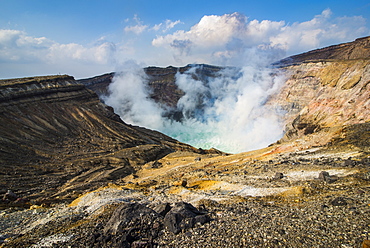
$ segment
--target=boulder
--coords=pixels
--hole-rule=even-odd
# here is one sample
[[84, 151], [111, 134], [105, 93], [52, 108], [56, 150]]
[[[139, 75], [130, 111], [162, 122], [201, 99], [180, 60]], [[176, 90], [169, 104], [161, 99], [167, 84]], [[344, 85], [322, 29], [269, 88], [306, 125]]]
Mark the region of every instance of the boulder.
[[319, 175], [318, 179], [324, 181], [326, 181], [328, 177], [329, 178], [330, 177], [329, 173], [325, 171], [321, 171], [319, 174]]
[[370, 248], [370, 240], [364, 240], [362, 244], [362, 248]]
[[321, 181], [326, 181], [324, 182], [330, 183], [334, 182], [338, 180], [338, 177], [334, 175], [331, 176], [328, 172], [324, 171], [323, 171], [319, 173], [319, 177], [317, 179]]
[[174, 206], [166, 215], [164, 219], [164, 226], [170, 231], [176, 234], [180, 233], [183, 230], [194, 227], [198, 223], [203, 224], [210, 221], [212, 219], [206, 214], [201, 212], [191, 204], [183, 202], [177, 202]]
[[356, 161], [355, 161], [350, 158], [349, 158], [345, 160], [344, 160], [342, 164], [343, 166], [348, 167], [354, 167], [356, 165]]
[[3, 198], [4, 202], [5, 200], [12, 201], [16, 201], [18, 198], [18, 196], [10, 190], [8, 190], [7, 193], [4, 194]]
[[162, 223], [163, 217], [161, 216], [153, 210], [141, 204], [135, 203], [124, 203], [115, 210], [104, 228], [104, 236], [102, 239], [103, 243], [111, 247], [132, 247], [132, 245], [136, 247], [141, 247], [141, 245], [145, 243], [147, 247], [151, 247], [153, 240], [157, 237], [159, 232], [162, 228]]

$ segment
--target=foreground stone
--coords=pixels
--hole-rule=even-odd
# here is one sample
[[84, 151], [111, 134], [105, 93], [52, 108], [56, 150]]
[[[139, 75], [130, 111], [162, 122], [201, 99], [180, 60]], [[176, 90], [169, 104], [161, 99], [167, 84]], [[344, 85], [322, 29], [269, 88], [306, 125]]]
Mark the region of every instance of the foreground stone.
[[177, 234], [184, 230], [194, 227], [197, 223], [204, 224], [210, 221], [211, 219], [207, 214], [199, 212], [195, 207], [188, 203], [180, 202], [175, 204], [173, 208], [167, 213], [164, 219], [164, 224], [169, 230], [175, 234]]
[[158, 233], [162, 228], [162, 217], [153, 210], [143, 205], [136, 203], [125, 203], [116, 208], [104, 229], [104, 235], [95, 234], [100, 237], [95, 240], [94, 246], [97, 243], [107, 246], [114, 247], [132, 247], [133, 243], [137, 247], [145, 245], [144, 247], [150, 247], [154, 245], [153, 240], [158, 237]]

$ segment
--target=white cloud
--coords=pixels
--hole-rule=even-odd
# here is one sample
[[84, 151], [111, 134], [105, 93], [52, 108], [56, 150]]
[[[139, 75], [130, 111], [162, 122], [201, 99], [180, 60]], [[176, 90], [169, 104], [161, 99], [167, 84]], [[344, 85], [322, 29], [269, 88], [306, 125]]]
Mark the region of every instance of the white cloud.
[[18, 62], [16, 61], [28, 62], [41, 60], [43, 56], [45, 56], [48, 48], [54, 44], [54, 42], [44, 37], [36, 38], [27, 36], [25, 32], [17, 30], [0, 30], [0, 62]]
[[163, 25], [163, 23], [158, 23], [160, 24], [155, 24], [152, 28], [152, 30], [156, 31], [160, 30]]
[[[74, 65], [73, 72], [78, 72], [79, 68], [76, 67], [76, 64], [82, 70], [88, 71], [87, 69], [82, 67], [87, 66], [85, 67], [100, 65], [107, 66], [114, 57], [114, 54], [116, 49], [115, 44], [100, 39], [95, 45], [90, 46], [86, 46], [74, 43], [62, 44], [46, 38], [44, 37], [33, 37], [22, 31], [16, 30], [0, 30], [0, 63], [7, 64], [8, 69], [12, 65], [14, 65], [14, 71], [18, 70], [20, 75], [24, 69], [24, 64], [33, 64], [32, 69], [37, 63], [40, 68], [33, 73], [37, 74], [54, 73], [57, 71], [64, 71], [67, 67], [69, 71], [72, 64]], [[0, 74], [4, 77], [8, 72], [0, 70]], [[54, 64], [53, 69], [50, 67]], [[51, 72], [45, 71], [50, 70]]]
[[179, 20], [175, 21], [168, 20], [168, 18], [165, 22], [165, 27], [163, 31], [163, 32], [167, 32], [172, 29], [177, 25], [183, 23]]
[[134, 26], [128, 26], [124, 28], [124, 31], [127, 32], [132, 32], [138, 35], [139, 34], [140, 34], [145, 31], [148, 27], [147, 25], [138, 24]]
[[[137, 15], [133, 15], [135, 16], [131, 19], [135, 22], [136, 25], [126, 26], [124, 29], [125, 32], [132, 32], [136, 34], [137, 35], [141, 34], [145, 31], [148, 30], [152, 30], [157, 32], [161, 30], [164, 34], [165, 33], [172, 29], [177, 25], [183, 23], [179, 20], [173, 21], [168, 19], [163, 22], [156, 24], [151, 27], [149, 25], [145, 25]], [[124, 21], [129, 23], [130, 19], [129, 19], [128, 19]]]
[[90, 63], [103, 64], [107, 64], [112, 57], [115, 50], [115, 45], [112, 43], [106, 42], [97, 46], [89, 47], [85, 47], [82, 45], [74, 43], [64, 44], [60, 44], [56, 43], [49, 48], [48, 51], [47, 58], [52, 62], [56, 63], [61, 60], [73, 60]]
[[92, 63], [103, 64], [108, 63], [109, 58], [115, 49], [115, 45], [109, 42], [99, 41], [95, 46], [87, 47], [75, 43], [61, 44], [44, 37], [37, 38], [27, 35], [25, 32], [17, 30], [0, 30], [0, 61], [5, 62], [31, 62], [40, 61], [57, 63], [58, 61], [67, 59], [87, 62]]
[[247, 17], [239, 13], [227, 14], [220, 16], [215, 15], [205, 16], [195, 25], [188, 30], [178, 30], [171, 34], [159, 36], [152, 40], [152, 45], [158, 47], [163, 47], [173, 50], [175, 59], [190, 60], [198, 62], [206, 60], [209, 63], [224, 63], [229, 64], [236, 60], [242, 61], [246, 59], [246, 51], [250, 48], [258, 48], [264, 50], [275, 50], [280, 51], [279, 56], [283, 56], [281, 51], [285, 51], [288, 55], [342, 42], [350, 41], [368, 33], [365, 25], [366, 19], [360, 16], [332, 18], [332, 14], [330, 9], [326, 9], [321, 14], [316, 16], [311, 20], [304, 22], [298, 22], [291, 24], [287, 24], [283, 21], [257, 20], [253, 20], [249, 21]]
[[180, 41], [185, 40], [189, 40], [197, 46], [204, 47], [208, 47], [217, 46], [220, 44], [225, 44], [232, 35], [237, 33], [238, 30], [243, 30], [243, 26], [245, 25], [245, 18], [243, 15], [236, 13], [229, 15], [217, 16], [213, 15], [209, 16], [204, 16], [200, 21], [200, 22], [191, 28], [190, 31], [178, 30], [174, 34], [170, 34], [165, 36], [160, 36], [153, 40], [152, 44], [155, 46], [167, 45], [171, 46], [175, 40]]
[[[138, 35], [142, 33], [147, 29], [148, 29], [148, 25], [144, 25], [143, 23], [137, 15], [134, 15], [133, 20], [135, 21], [136, 25], [130, 26], [126, 26], [124, 29], [125, 32], [132, 32]], [[129, 21], [128, 19], [127, 22]]]
[[289, 53], [296, 53], [333, 44], [352, 40], [366, 34], [367, 30], [365, 26], [366, 20], [361, 16], [347, 17], [331, 18], [332, 13], [330, 9], [326, 9], [319, 15], [315, 16], [312, 20], [300, 23], [295, 23], [283, 27], [280, 33], [270, 38], [270, 43], [272, 46], [277, 45], [284, 47]]

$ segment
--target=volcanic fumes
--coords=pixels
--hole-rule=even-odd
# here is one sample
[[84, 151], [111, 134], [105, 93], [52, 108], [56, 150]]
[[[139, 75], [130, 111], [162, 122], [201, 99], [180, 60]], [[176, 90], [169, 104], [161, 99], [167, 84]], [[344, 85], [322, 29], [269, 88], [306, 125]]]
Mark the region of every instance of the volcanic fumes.
[[204, 65], [188, 65], [184, 71], [177, 70], [174, 84], [183, 93], [174, 106], [170, 106], [154, 100], [152, 96], [153, 91], [149, 84], [149, 78], [142, 67], [132, 62], [128, 62], [113, 79], [109, 87], [109, 95], [103, 99], [108, 105], [112, 106], [125, 122], [157, 130], [181, 141], [203, 149], [214, 148], [227, 152], [236, 153], [261, 148], [267, 146], [282, 137], [283, 127], [278, 109], [266, 103], [269, 98], [278, 91], [285, 77], [268, 67], [254, 66], [245, 66], [240, 68], [230, 67], [220, 67], [210, 73], [204, 73]]

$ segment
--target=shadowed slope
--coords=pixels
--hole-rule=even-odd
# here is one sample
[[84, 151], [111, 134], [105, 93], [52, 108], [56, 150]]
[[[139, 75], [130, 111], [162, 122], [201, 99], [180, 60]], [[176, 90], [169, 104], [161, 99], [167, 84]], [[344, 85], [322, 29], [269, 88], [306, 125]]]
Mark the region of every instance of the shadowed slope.
[[[76, 83], [72, 77], [66, 76], [56, 76], [7, 80], [0, 81], [0, 160], [2, 169], [0, 173], [2, 191], [10, 189], [20, 194], [25, 193], [30, 198], [34, 192], [39, 192], [43, 190], [54, 191], [66, 182], [85, 173], [84, 179], [74, 180], [81, 183], [89, 182], [88, 187], [93, 187], [94, 183], [98, 185], [113, 179], [122, 177], [132, 173], [144, 163], [157, 159], [176, 150], [198, 151], [195, 149], [157, 132], [125, 124], [109, 107], [100, 102], [96, 94], [89, 90], [83, 85]], [[70, 185], [71, 191], [76, 190]]]

